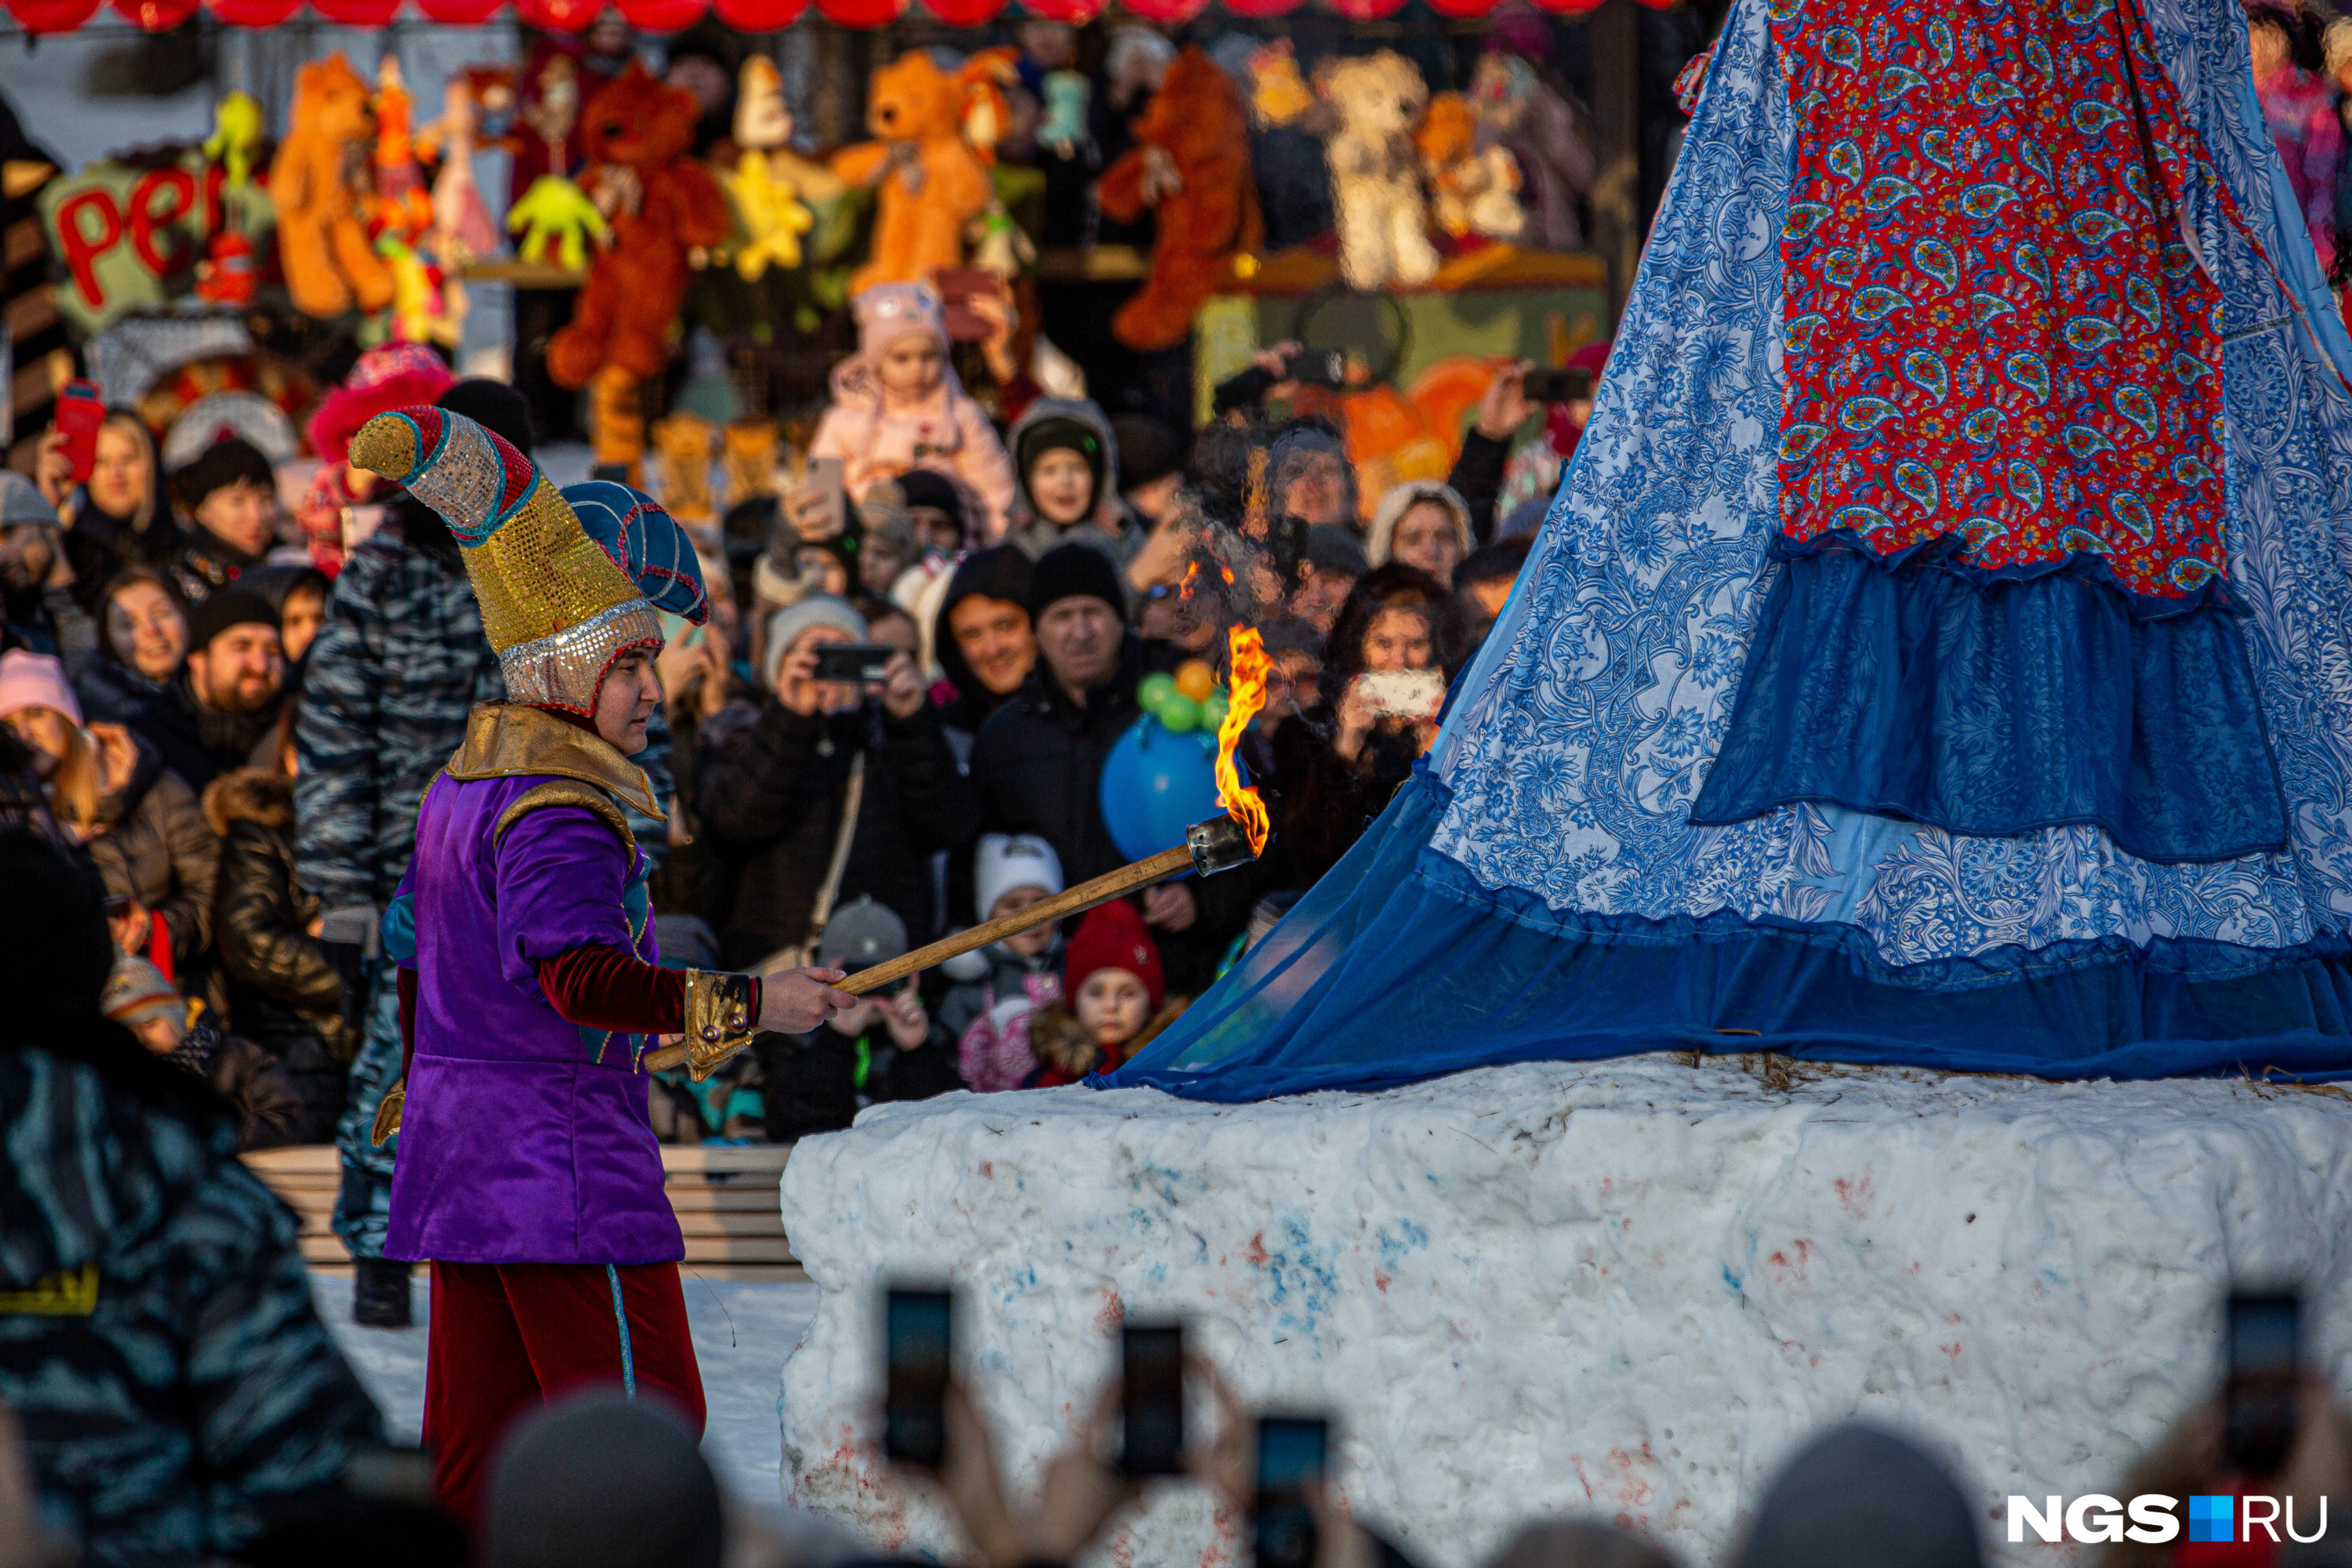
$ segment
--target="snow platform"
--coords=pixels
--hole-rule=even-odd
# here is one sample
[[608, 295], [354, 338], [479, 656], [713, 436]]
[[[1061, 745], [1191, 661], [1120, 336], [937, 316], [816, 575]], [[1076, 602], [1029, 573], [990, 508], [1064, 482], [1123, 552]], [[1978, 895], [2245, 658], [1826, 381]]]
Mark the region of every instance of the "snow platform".
[[[2321, 1366], [2347, 1387], [2347, 1279], [2352, 1269], [2352, 1099], [2232, 1079], [2072, 1084], [1736, 1058], [1654, 1057], [1486, 1069], [1385, 1093], [1326, 1093], [1232, 1108], [1081, 1088], [877, 1107], [845, 1132], [802, 1142], [782, 1181], [784, 1222], [822, 1300], [782, 1377], [782, 1483], [789, 1500], [836, 1516], [887, 1551], [960, 1556], [945, 1515], [883, 1471], [873, 1440], [880, 1383], [879, 1292], [888, 1280], [950, 1277], [959, 1288], [958, 1355], [996, 1432], [1011, 1486], [1024, 1490], [1114, 1369], [1121, 1318], [1177, 1314], [1254, 1406], [1328, 1410], [1339, 1425], [1337, 1480], [1356, 1509], [1431, 1568], [1470, 1568], [1531, 1514], [1592, 1510], [1649, 1531], [1697, 1563], [1723, 1556], [1780, 1459], [1825, 1422], [1863, 1415], [1926, 1434], [1983, 1502], [1988, 1546], [2010, 1561], [2046, 1561], [2062, 1548], [2002, 1544], [2004, 1497], [2106, 1490], [2218, 1373], [2221, 1303], [2231, 1280], [2303, 1282]], [[1237, 1525], [1191, 1483], [1164, 1483], [1110, 1549], [1119, 1568], [1213, 1568], [1247, 1560]]]

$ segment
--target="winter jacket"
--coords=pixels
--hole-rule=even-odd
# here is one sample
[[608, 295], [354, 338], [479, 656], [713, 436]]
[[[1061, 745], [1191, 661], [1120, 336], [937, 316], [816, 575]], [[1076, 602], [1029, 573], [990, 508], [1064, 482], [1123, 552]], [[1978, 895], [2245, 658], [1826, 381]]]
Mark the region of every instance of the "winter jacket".
[[1462, 500], [1467, 511], [1472, 538], [1477, 545], [1492, 540], [1496, 521], [1496, 503], [1505, 479], [1511, 442], [1486, 437], [1474, 427], [1465, 433], [1461, 451], [1447, 479], [1447, 485]]
[[98, 642], [96, 625], [77, 601], [75, 587], [28, 588], [21, 593], [0, 592], [0, 647], [17, 647], [58, 658], [64, 666], [68, 680], [76, 679], [93, 658]]
[[216, 951], [228, 982], [229, 1016], [238, 1034], [258, 1045], [282, 1064], [300, 1101], [299, 1141], [330, 1142], [343, 1105], [343, 1068], [356, 1044], [344, 1037], [342, 981], [308, 927], [322, 906], [295, 881], [292, 782], [257, 770], [243, 770], [217, 778], [203, 795], [204, 814], [223, 842], [214, 904]]
[[141, 1090], [141, 1075], [181, 1077], [93, 1012], [83, 1026], [92, 1038], [0, 1047], [0, 1134], [20, 1179], [0, 1184], [0, 1403], [22, 1423], [40, 1516], [76, 1541], [86, 1565], [184, 1563], [233, 1555], [273, 1520], [328, 1496], [355, 1451], [382, 1443], [382, 1418], [316, 1314], [291, 1214], [236, 1159], [236, 1128], [210, 1095], [193, 1083], [184, 1101]]
[[[1147, 673], [1171, 671], [1187, 656], [1173, 645], [1128, 635], [1117, 671], [1078, 708], [1055, 679], [1042, 658], [1020, 692], [986, 719], [975, 740], [970, 767], [985, 831], [1042, 836], [1053, 847], [1070, 886], [1115, 868], [1128, 860], [1112, 841], [1098, 805], [1101, 768], [1113, 745], [1139, 715], [1135, 689]], [[972, 919], [975, 911], [958, 910], [959, 918]]]
[[[273, 1054], [248, 1039], [225, 1033], [218, 1019], [206, 1008], [167, 1059], [205, 1082], [237, 1116], [239, 1152], [324, 1141], [306, 1130], [303, 1102], [282, 1065]], [[324, 1138], [331, 1141], [333, 1128], [330, 1122]]]
[[1057, 1087], [1078, 1082], [1091, 1072], [1113, 1070], [1140, 1051], [1181, 1015], [1185, 1005], [1180, 999], [1168, 1002], [1152, 1016], [1136, 1036], [1118, 1047], [1100, 1047], [1089, 1030], [1076, 1019], [1067, 1002], [1058, 1000], [1041, 1006], [1028, 1018], [1028, 1039], [1034, 1065], [1022, 1088]]
[[921, 1100], [961, 1088], [953, 1042], [935, 1020], [924, 1044], [910, 1051], [898, 1047], [887, 1029], [878, 1023], [858, 1037], [845, 1036], [829, 1025], [800, 1037], [765, 1034], [756, 1037], [753, 1050], [761, 1068], [766, 1133], [771, 1142], [782, 1143], [848, 1127], [860, 1109], [881, 1101]]
[[713, 849], [735, 884], [721, 928], [722, 951], [730, 964], [752, 963], [784, 946], [810, 940], [809, 917], [833, 854], [853, 757], [866, 753], [860, 810], [835, 907], [866, 894], [898, 914], [914, 945], [928, 942], [938, 928], [929, 856], [963, 847], [978, 835], [979, 810], [969, 784], [958, 770], [935, 710], [927, 704], [908, 719], [895, 719], [875, 705], [845, 714], [803, 716], [769, 698], [747, 723], [741, 709], [702, 726], [698, 766], [696, 810]]
[[1339, 727], [1331, 709], [1321, 705], [1285, 720], [1273, 737], [1274, 765], [1271, 812], [1275, 834], [1261, 868], [1265, 887], [1301, 889], [1313, 886], [1353, 846], [1384, 808], [1411, 771], [1414, 751], [1377, 729], [1368, 737], [1356, 764], [1349, 764], [1334, 751], [1329, 738]]
[[188, 671], [184, 668], [154, 700], [143, 705], [126, 721], [127, 725], [156, 748], [167, 767], [180, 775], [192, 790], [202, 792], [218, 774], [248, 765], [272, 740], [283, 695], [254, 712], [230, 712], [207, 708], [194, 700]]
[[[387, 905], [409, 860], [422, 794], [464, 739], [468, 713], [476, 704], [505, 700], [504, 679], [486, 638], [469, 580], [453, 545], [440, 552], [421, 542], [447, 539], [446, 526], [404, 495], [391, 504], [383, 527], [351, 553], [335, 583], [325, 621], [309, 653], [296, 741], [299, 769], [295, 792], [298, 879], [327, 908]], [[663, 799], [669, 794], [667, 726], [657, 710], [647, 750], [635, 757]], [[657, 861], [667, 844], [666, 825], [633, 815], [632, 826], [649, 858]]]
[[955, 984], [941, 1000], [936, 1013], [943, 1027], [957, 1040], [960, 1073], [967, 1087], [977, 1092], [994, 1092], [1019, 1087], [1036, 1066], [1028, 1041], [1028, 1016], [1034, 1009], [1061, 998], [1057, 957], [1051, 952], [1031, 960], [999, 943], [992, 943], [976, 954], [987, 966], [983, 978]]
[[979, 543], [997, 542], [1004, 531], [1016, 490], [1012, 463], [982, 409], [950, 376], [929, 405], [918, 414], [885, 411], [878, 387], [861, 360], [854, 357], [836, 367], [831, 383], [835, 400], [823, 416], [810, 444], [809, 456], [842, 458], [847, 494], [861, 498], [872, 486], [919, 467], [945, 473], [964, 493], [971, 532]]
[[201, 525], [187, 529], [187, 542], [169, 570], [184, 598], [192, 605], [198, 603], [261, 564], [268, 553], [250, 556]]
[[104, 830], [90, 841], [90, 853], [110, 895], [134, 899], [168, 924], [175, 974], [185, 991], [189, 972], [199, 965], [210, 948], [219, 845], [187, 784], [165, 767], [154, 748], [136, 735], [138, 758], [127, 781], [100, 800], [99, 816]]
[[75, 681], [75, 690], [83, 709], [85, 722], [109, 722], [131, 725], [149, 705], [161, 700], [168, 689], [169, 682], [150, 680], [134, 668], [100, 654], [89, 660]]

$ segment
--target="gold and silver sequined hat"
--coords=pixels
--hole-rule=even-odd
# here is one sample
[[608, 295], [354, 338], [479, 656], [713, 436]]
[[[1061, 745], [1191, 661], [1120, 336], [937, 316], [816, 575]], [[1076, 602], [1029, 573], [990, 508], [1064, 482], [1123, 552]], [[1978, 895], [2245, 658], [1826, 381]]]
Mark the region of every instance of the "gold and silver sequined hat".
[[474, 420], [438, 407], [420, 406], [378, 416], [362, 427], [349, 447], [352, 462], [403, 486], [447, 521], [474, 585], [487, 636], [501, 664], [510, 700], [593, 716], [598, 687], [610, 664], [625, 651], [663, 646], [659, 609], [700, 625], [709, 606], [689, 536], [656, 501], [625, 486], [597, 480], [558, 490], [527, 457]]

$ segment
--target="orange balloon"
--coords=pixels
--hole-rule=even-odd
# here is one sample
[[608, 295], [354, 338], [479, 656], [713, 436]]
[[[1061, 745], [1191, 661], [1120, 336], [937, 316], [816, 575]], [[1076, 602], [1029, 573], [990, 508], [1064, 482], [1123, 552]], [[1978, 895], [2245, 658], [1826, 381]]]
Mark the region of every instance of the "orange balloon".
[[1204, 701], [1214, 688], [1214, 676], [1211, 666], [1205, 661], [1196, 658], [1184, 661], [1174, 672], [1175, 683], [1179, 691], [1195, 702]]

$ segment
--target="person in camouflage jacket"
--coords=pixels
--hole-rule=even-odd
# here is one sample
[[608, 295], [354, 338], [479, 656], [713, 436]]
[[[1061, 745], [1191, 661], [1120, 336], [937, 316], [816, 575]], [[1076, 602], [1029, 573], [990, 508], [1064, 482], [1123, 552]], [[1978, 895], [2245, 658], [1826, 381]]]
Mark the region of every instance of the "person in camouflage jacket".
[[21, 828], [0, 831], [0, 880], [16, 895], [0, 908], [0, 972], [14, 1003], [0, 1025], [0, 1143], [17, 1179], [0, 1183], [0, 1403], [21, 1422], [40, 1514], [94, 1568], [214, 1560], [233, 1555], [275, 1522], [328, 1497], [355, 1451], [383, 1442], [381, 1416], [315, 1312], [291, 1215], [236, 1159], [236, 1121], [200, 1080], [149, 1053], [97, 1007], [111, 952], [95, 884], [56, 847]]
[[[350, 552], [309, 656], [296, 735], [297, 876], [327, 911], [329, 943], [346, 931], [336, 911], [387, 907], [408, 864], [424, 791], [463, 741], [473, 706], [505, 700], [507, 692], [456, 542], [441, 517], [404, 494], [390, 502], [382, 529]], [[383, 1327], [409, 1322], [407, 1266], [382, 1259], [396, 1136], [379, 1148], [371, 1135], [382, 1098], [400, 1076], [402, 1056], [393, 966], [372, 958], [358, 991], [364, 1030], [336, 1137], [344, 1173], [333, 1226], [359, 1265], [353, 1316]], [[531, 449], [528, 416], [520, 397], [501, 384], [468, 379], [445, 393], [439, 405], [477, 419], [526, 453]], [[662, 799], [669, 796], [668, 733], [657, 711], [648, 750], [637, 757]], [[656, 862], [667, 838], [667, 824], [636, 817], [631, 826]]]

